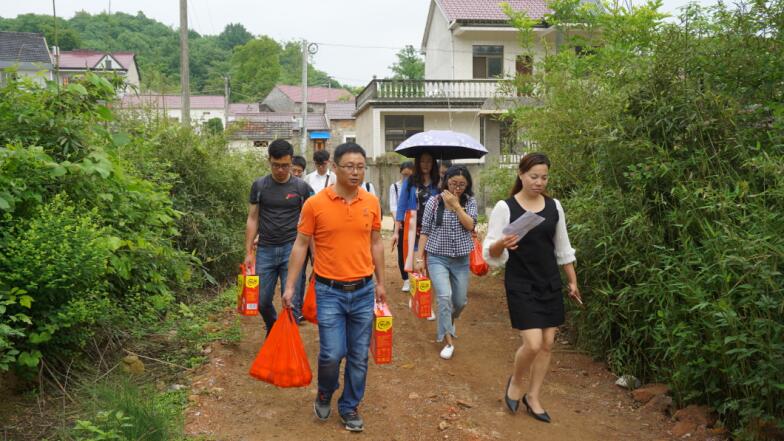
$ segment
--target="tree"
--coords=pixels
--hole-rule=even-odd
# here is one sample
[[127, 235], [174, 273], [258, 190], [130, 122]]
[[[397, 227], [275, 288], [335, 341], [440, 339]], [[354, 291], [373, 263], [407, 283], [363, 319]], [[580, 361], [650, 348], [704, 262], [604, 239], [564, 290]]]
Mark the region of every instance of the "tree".
[[412, 45], [408, 45], [403, 49], [401, 49], [396, 55], [399, 60], [388, 68], [394, 73], [393, 78], [395, 79], [416, 80], [420, 80], [424, 79], [424, 73], [425, 67], [424, 62]]
[[231, 58], [231, 75], [233, 87], [240, 100], [262, 100], [278, 82], [281, 75], [280, 56], [282, 48], [273, 38], [262, 36], [236, 48]]
[[240, 23], [231, 23], [226, 25], [223, 31], [218, 36], [219, 44], [223, 49], [230, 50], [237, 46], [242, 46], [254, 38], [252, 34]]

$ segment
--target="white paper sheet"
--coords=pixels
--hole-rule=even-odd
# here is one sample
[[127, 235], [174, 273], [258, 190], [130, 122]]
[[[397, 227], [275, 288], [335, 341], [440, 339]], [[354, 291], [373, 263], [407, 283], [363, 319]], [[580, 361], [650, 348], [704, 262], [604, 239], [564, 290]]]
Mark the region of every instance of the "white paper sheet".
[[525, 213], [513, 222], [506, 226], [501, 232], [505, 235], [516, 235], [522, 238], [531, 230], [545, 220], [545, 218], [529, 211], [526, 211]]

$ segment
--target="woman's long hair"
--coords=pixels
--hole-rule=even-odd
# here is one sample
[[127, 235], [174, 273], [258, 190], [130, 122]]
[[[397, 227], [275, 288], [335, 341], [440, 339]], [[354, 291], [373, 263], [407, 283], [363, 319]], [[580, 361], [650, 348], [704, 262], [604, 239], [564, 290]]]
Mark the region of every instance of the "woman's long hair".
[[523, 189], [523, 184], [519, 175], [528, 171], [533, 167], [537, 165], [547, 165], [549, 170], [551, 163], [548, 157], [542, 153], [535, 152], [524, 155], [521, 159], [518, 168], [518, 174], [510, 194], [512, 197]]
[[465, 178], [467, 182], [466, 187], [460, 197], [460, 202], [461, 206], [465, 206], [469, 196], [473, 196], [472, 182], [472, 178], [467, 167], [462, 165], [453, 165], [448, 168], [441, 183], [440, 187], [441, 191], [448, 190], [448, 180], [455, 176], [461, 176]]
[[438, 187], [440, 178], [439, 170], [439, 166], [432, 153], [428, 152], [423, 152], [416, 156], [414, 163], [414, 172], [409, 178], [409, 188], [415, 188], [424, 185], [423, 174], [421, 168], [421, 157], [428, 154], [432, 160], [432, 165], [429, 173], [432, 185]]

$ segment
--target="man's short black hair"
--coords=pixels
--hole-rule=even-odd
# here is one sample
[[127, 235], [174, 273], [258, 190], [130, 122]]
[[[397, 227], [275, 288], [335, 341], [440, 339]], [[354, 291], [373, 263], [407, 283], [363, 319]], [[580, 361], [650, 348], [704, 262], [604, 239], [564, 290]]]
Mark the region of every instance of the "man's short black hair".
[[294, 156], [294, 151], [292, 145], [287, 141], [283, 139], [276, 139], [269, 145], [268, 149], [268, 153], [271, 158], [279, 159], [288, 156]]
[[401, 163], [399, 167], [399, 171], [401, 172], [406, 169], [411, 169], [413, 172], [414, 168], [414, 162], [412, 161], [405, 161]]
[[307, 167], [307, 162], [306, 160], [303, 156], [297, 155], [292, 157], [292, 165], [301, 167], [304, 171]]
[[326, 150], [320, 150], [313, 153], [313, 161], [317, 164], [322, 164], [330, 160], [330, 153]]
[[334, 161], [337, 165], [343, 155], [349, 153], [357, 153], [361, 154], [366, 159], [366, 153], [364, 149], [359, 145], [355, 143], [351, 142], [347, 142], [340, 145], [335, 149], [334, 156]]

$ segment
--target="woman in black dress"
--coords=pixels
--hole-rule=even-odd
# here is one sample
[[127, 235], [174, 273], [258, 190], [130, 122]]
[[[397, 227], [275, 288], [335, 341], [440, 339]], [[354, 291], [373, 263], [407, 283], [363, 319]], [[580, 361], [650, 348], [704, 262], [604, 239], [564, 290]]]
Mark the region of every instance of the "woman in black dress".
[[[515, 355], [513, 373], [508, 380], [505, 392], [505, 403], [512, 413], [517, 411], [522, 400], [528, 412], [539, 421], [550, 422], [550, 418], [540, 403], [540, 391], [548, 368], [557, 327], [564, 323], [564, 308], [561, 277], [558, 266], [562, 267], [568, 279], [568, 295], [576, 301], [582, 304], [574, 267], [575, 253], [569, 242], [563, 209], [558, 201], [545, 195], [551, 161], [542, 153], [532, 153], [524, 156], [520, 161], [517, 178], [509, 199], [498, 202], [492, 212], [483, 248], [485, 258], [491, 265], [498, 266], [506, 263], [504, 279], [508, 306], [512, 327], [520, 331], [522, 342]], [[516, 235], [503, 235], [503, 229], [527, 211], [533, 212], [545, 219], [521, 238]], [[527, 393], [523, 386], [523, 375], [531, 369]]]

